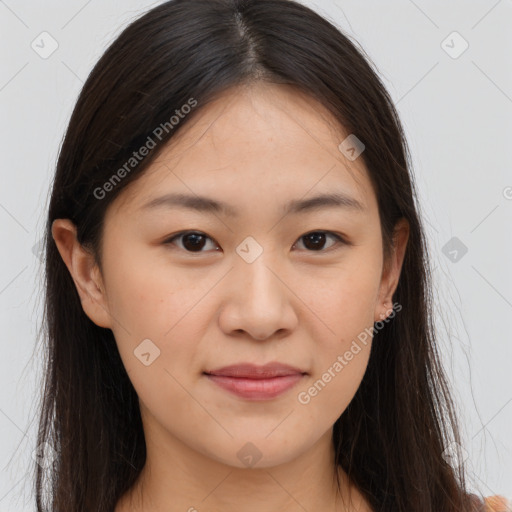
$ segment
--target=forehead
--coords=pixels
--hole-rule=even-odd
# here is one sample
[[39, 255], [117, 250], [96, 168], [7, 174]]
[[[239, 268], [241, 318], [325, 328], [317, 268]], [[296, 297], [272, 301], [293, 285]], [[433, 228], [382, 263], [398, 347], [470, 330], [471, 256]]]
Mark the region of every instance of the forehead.
[[120, 195], [119, 205], [135, 211], [142, 211], [148, 203], [170, 193], [223, 199], [228, 212], [240, 211], [245, 204], [271, 205], [292, 207], [292, 201], [301, 198], [305, 200], [321, 194], [337, 194], [352, 198], [368, 210], [376, 204], [369, 178], [362, 157], [351, 162], [337, 147], [349, 134], [320, 103], [293, 87], [281, 84], [260, 83], [249, 86], [239, 86], [225, 91], [213, 101], [203, 106], [199, 105], [189, 121], [169, 142], [149, 168]]

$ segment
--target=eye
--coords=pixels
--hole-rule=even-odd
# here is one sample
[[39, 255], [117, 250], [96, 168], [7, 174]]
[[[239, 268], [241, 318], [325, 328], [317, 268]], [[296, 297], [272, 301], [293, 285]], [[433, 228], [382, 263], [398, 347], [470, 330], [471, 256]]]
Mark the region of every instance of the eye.
[[179, 233], [164, 242], [166, 244], [174, 244], [175, 239], [183, 239], [183, 247], [179, 247], [189, 252], [206, 252], [202, 250], [206, 244], [205, 243], [206, 240], [214, 241], [204, 233], [199, 232], [187, 231], [185, 232]]
[[[193, 231], [186, 231], [177, 234], [166, 240], [163, 244], [177, 245], [174, 241], [182, 239], [182, 246], [178, 248], [194, 253], [207, 252], [202, 250], [205, 246], [208, 240], [214, 242], [212, 238], [201, 232]], [[327, 231], [314, 231], [301, 236], [299, 240], [305, 239], [304, 245], [309, 252], [325, 252], [324, 244], [329, 236], [340, 244], [349, 245], [340, 235]], [[218, 245], [213, 244], [215, 252], [219, 249]], [[335, 243], [330, 246], [331, 248], [337, 244]], [[298, 244], [295, 242], [294, 247]]]
[[[305, 241], [304, 245], [306, 246], [308, 250], [316, 252], [321, 252], [323, 251], [326, 239], [326, 235], [334, 238], [337, 242], [342, 244], [346, 244], [345, 240], [340, 236], [334, 233], [326, 231], [314, 231], [303, 235], [298, 239], [300, 240], [304, 239]], [[333, 244], [329, 247], [332, 247], [337, 244]]]

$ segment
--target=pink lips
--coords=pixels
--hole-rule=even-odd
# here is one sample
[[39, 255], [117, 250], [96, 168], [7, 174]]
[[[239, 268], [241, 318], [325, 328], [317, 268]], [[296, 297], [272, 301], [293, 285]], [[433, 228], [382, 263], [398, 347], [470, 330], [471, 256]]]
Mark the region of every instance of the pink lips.
[[213, 382], [222, 388], [236, 395], [249, 400], [267, 400], [276, 397], [296, 385], [306, 373], [299, 369], [286, 365], [278, 363], [269, 363], [263, 366], [260, 366], [248, 363], [241, 363], [206, 372], [205, 375]]

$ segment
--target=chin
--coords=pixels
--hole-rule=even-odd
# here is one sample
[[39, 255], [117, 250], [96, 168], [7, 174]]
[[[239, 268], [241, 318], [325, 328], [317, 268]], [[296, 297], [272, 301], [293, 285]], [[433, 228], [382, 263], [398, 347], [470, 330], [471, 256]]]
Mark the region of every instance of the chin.
[[225, 465], [241, 469], [257, 469], [270, 468], [291, 462], [307, 449], [307, 447], [294, 447], [287, 445], [283, 439], [268, 440], [265, 437], [251, 436], [247, 434], [242, 438], [230, 440], [224, 447], [213, 453], [210, 448], [206, 454], [211, 458]]

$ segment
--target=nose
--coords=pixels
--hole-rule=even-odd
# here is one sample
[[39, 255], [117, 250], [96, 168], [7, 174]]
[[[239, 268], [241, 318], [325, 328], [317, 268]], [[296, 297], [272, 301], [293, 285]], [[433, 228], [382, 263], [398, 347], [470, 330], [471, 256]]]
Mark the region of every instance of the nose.
[[296, 328], [298, 321], [293, 305], [293, 283], [287, 283], [283, 272], [276, 269], [275, 263], [265, 257], [265, 252], [250, 264], [240, 258], [226, 278], [230, 280], [229, 285], [225, 287], [225, 296], [219, 318], [220, 328], [228, 335], [245, 332], [252, 338], [259, 340], [265, 340], [271, 337], [281, 337], [291, 332]]

